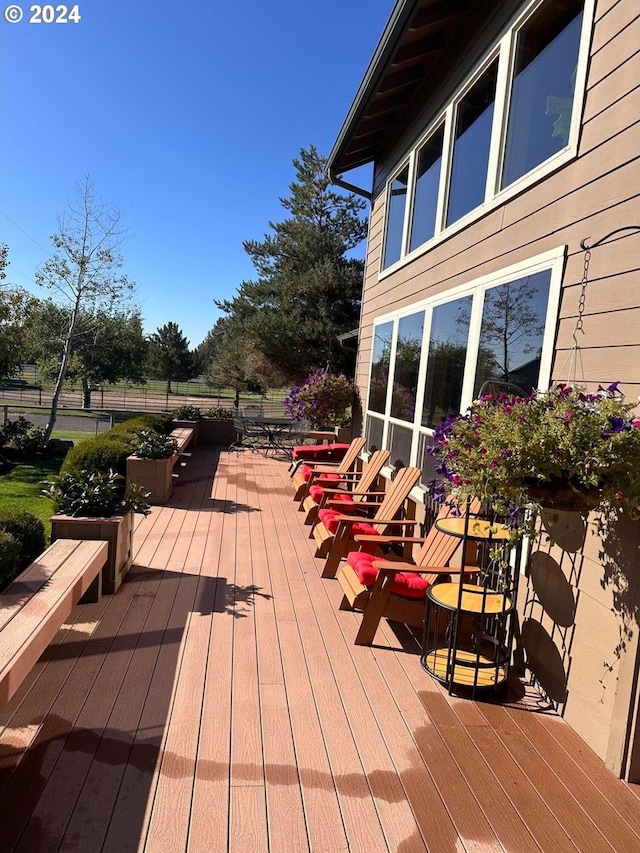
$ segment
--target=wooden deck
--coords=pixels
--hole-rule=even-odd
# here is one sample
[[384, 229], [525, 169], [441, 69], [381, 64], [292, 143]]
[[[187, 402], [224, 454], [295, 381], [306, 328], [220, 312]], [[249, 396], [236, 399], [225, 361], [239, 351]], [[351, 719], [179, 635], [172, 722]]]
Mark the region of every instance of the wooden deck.
[[640, 850], [640, 796], [637, 788], [618, 781], [562, 720], [541, 710], [525, 689], [501, 705], [449, 697], [420, 667], [415, 641], [405, 629], [385, 623], [374, 649], [353, 646], [357, 616], [336, 609], [341, 595], [336, 581], [321, 580], [302, 517], [292, 502], [286, 463], [249, 453], [231, 454], [201, 447], [188, 455], [170, 505], [137, 522], [135, 566], [117, 594], [76, 609], [7, 709], [0, 711], [0, 852], [23, 851], [206, 853], [385, 851], [396, 853], [467, 851], [618, 851]]

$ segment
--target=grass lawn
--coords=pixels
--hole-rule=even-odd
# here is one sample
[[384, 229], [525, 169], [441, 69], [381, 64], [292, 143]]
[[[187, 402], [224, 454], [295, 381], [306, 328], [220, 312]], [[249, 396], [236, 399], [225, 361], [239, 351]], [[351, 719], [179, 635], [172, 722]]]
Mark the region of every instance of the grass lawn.
[[[49, 542], [51, 529], [50, 518], [54, 511], [54, 504], [50, 499], [40, 494], [42, 487], [40, 482], [58, 473], [62, 463], [62, 459], [36, 460], [33, 464], [19, 464], [10, 472], [0, 477], [0, 507], [13, 507], [26, 510], [41, 518], [45, 526], [45, 533]], [[63, 431], [54, 431], [53, 436], [60, 439], [71, 440], [77, 443], [91, 436], [91, 433]]]

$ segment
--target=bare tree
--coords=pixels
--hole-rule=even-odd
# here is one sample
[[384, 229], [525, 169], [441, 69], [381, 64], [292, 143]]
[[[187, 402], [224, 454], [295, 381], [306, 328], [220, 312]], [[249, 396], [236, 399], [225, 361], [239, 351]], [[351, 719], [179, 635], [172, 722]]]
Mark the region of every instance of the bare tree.
[[124, 275], [117, 274], [123, 263], [119, 250], [126, 236], [126, 231], [122, 225], [122, 212], [118, 207], [105, 202], [96, 194], [95, 183], [88, 175], [75, 185], [75, 198], [68, 204], [64, 213], [58, 217], [58, 231], [51, 237], [55, 251], [36, 274], [37, 283], [52, 292], [54, 301], [67, 307], [69, 311], [69, 319], [65, 330], [61, 359], [54, 390], [45, 437], [47, 441], [54, 427], [61, 393], [73, 351], [78, 322], [82, 312], [113, 311], [131, 300], [136, 286]]

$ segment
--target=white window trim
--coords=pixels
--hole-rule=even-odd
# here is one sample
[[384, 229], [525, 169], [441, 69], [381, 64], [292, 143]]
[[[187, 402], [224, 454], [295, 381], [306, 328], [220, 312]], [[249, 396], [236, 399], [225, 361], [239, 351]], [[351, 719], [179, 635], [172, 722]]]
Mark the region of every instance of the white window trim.
[[[576, 76], [573, 111], [568, 145], [504, 188], [500, 189], [510, 103], [511, 82], [515, 57], [515, 46], [518, 32], [546, 0], [532, 0], [525, 10], [512, 21], [497, 41], [456, 91], [446, 108], [430, 124], [427, 130], [402, 158], [402, 164], [387, 181], [382, 243], [378, 267], [379, 281], [393, 274], [498, 207], [502, 205], [576, 158], [586, 91], [588, 64], [595, 9], [595, 0], [584, 0], [584, 7]], [[446, 216], [454, 138], [454, 124], [457, 104], [497, 56], [499, 61], [485, 198], [484, 202], [447, 227]], [[418, 150], [444, 121], [444, 135], [440, 183], [438, 196], [435, 235], [409, 253], [410, 220], [413, 216], [413, 191]], [[408, 163], [409, 169], [402, 242], [400, 259], [384, 268], [390, 188], [392, 182]]]
[[[546, 391], [550, 382], [557, 328], [561, 289], [567, 251], [567, 245], [560, 245], [550, 250], [454, 287], [433, 297], [427, 298], [376, 317], [372, 328], [392, 322], [393, 335], [390, 356], [389, 379], [384, 413], [375, 412], [366, 408], [364, 414], [383, 421], [383, 447], [389, 447], [389, 427], [393, 424], [413, 430], [411, 455], [409, 464], [416, 464], [420, 438], [424, 434], [431, 436], [435, 430], [421, 425], [422, 406], [417, 402], [423, 400], [426, 377], [428, 344], [430, 337], [433, 309], [467, 295], [473, 295], [467, 351], [473, 355], [466, 360], [461, 397], [460, 411], [465, 412], [472, 402], [484, 300], [487, 289], [546, 270], [550, 271], [550, 283], [541, 353], [538, 388]], [[391, 398], [395, 369], [395, 355], [397, 348], [398, 325], [401, 318], [413, 315], [424, 310], [425, 315], [414, 419], [412, 423], [391, 417]], [[370, 360], [367, 400], [370, 386], [372, 365]], [[415, 489], [416, 494], [424, 494], [424, 489], [418, 485]]]

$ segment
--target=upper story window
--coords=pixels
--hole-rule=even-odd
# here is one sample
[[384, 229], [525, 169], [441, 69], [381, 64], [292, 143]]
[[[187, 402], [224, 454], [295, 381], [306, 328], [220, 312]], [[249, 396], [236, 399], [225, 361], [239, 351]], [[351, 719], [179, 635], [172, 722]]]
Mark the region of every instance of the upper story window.
[[515, 193], [576, 155], [579, 124], [576, 117], [584, 96], [588, 51], [588, 34], [593, 16], [594, 0], [534, 0], [524, 14], [508, 29], [486, 59], [448, 105], [388, 185], [382, 270], [388, 269], [435, 240], [444, 237]]
[[531, 17], [518, 33], [516, 41], [515, 62], [501, 187], [507, 186], [564, 148], [569, 140], [574, 99], [583, 6], [583, 2], [547, 2]]
[[457, 105], [453, 151], [447, 215], [447, 225], [451, 224], [481, 204], [485, 199], [488, 164], [493, 122], [498, 64], [497, 59], [479, 79]]

